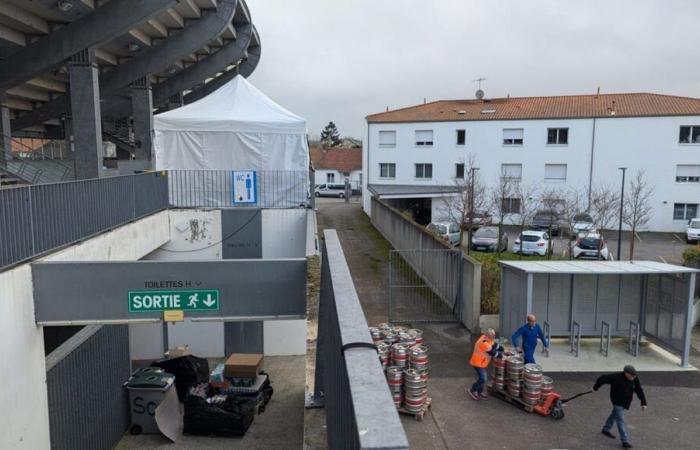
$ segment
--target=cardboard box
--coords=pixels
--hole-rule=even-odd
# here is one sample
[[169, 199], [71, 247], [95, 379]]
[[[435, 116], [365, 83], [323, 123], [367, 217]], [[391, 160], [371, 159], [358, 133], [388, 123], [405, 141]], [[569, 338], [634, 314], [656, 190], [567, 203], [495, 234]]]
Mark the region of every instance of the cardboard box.
[[224, 375], [228, 377], [245, 378], [256, 378], [263, 365], [263, 354], [245, 353], [232, 353], [225, 362]]
[[183, 356], [187, 356], [191, 355], [191, 353], [187, 345], [183, 346], [178, 346], [174, 348], [169, 349], [168, 352], [165, 353], [165, 357], [171, 359], [178, 358]]

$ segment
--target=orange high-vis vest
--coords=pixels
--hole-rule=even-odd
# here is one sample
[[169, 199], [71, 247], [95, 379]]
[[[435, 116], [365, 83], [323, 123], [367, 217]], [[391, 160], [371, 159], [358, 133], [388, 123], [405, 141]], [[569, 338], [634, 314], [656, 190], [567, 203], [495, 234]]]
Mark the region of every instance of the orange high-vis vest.
[[471, 357], [470, 361], [470, 365], [480, 368], [485, 368], [490, 364], [491, 356], [487, 352], [491, 350], [494, 344], [494, 340], [489, 338], [487, 335], [481, 335], [474, 346], [474, 350]]

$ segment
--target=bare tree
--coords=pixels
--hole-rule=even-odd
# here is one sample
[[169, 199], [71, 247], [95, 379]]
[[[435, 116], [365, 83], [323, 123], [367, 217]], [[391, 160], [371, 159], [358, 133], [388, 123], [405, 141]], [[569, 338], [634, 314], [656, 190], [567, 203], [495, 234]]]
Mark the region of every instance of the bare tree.
[[490, 197], [490, 210], [497, 219], [498, 225], [497, 253], [500, 254], [502, 244], [503, 224], [506, 216], [512, 214], [509, 204], [510, 200], [514, 195], [516, 187], [516, 181], [502, 170], [497, 178], [494, 187], [489, 191]]
[[602, 234], [603, 230], [610, 229], [611, 224], [619, 210], [619, 205], [620, 197], [618, 191], [606, 185], [600, 185], [591, 190], [590, 213], [593, 219], [595, 227], [601, 237], [599, 240], [599, 257], [603, 257], [601, 251], [603, 244]]
[[467, 159], [464, 164], [464, 177], [455, 177], [453, 194], [444, 196], [444, 201], [449, 213], [450, 219], [459, 225], [460, 229], [460, 246], [463, 241], [463, 236], [465, 229], [468, 233], [467, 253], [470, 253], [471, 248], [472, 234], [474, 227], [474, 217], [476, 212], [483, 211], [488, 198], [485, 194], [485, 188], [478, 176], [478, 169], [475, 164], [476, 160], [475, 155], [469, 154]]
[[633, 261], [635, 240], [635, 234], [638, 228], [646, 225], [650, 219], [652, 209], [650, 202], [654, 189], [650, 186], [646, 178], [644, 170], [640, 169], [636, 173], [634, 177], [630, 182], [629, 194], [625, 195], [622, 219], [625, 224], [630, 227], [631, 232], [629, 257]]
[[578, 216], [584, 212], [584, 200], [587, 199], [581, 190], [574, 187], [568, 190], [565, 195], [565, 201], [561, 213], [561, 217], [566, 223], [570, 235], [568, 241], [568, 246], [569, 259], [573, 259], [573, 246], [576, 241], [577, 236], [575, 235], [574, 226], [578, 221]]
[[539, 207], [539, 199], [537, 186], [533, 184], [525, 184], [520, 181], [515, 188], [515, 198], [519, 204], [518, 207], [517, 223], [519, 227], [520, 254], [522, 255], [523, 242], [520, 236], [525, 229], [531, 222], [535, 214]]
[[539, 200], [541, 207], [541, 213], [547, 218], [548, 236], [549, 236], [547, 252], [547, 258], [551, 259], [553, 251], [553, 234], [555, 224], [557, 229], [557, 234], [561, 237], [562, 230], [560, 224], [560, 216], [565, 204], [564, 193], [560, 187], [555, 185], [556, 186], [550, 186], [540, 193]]

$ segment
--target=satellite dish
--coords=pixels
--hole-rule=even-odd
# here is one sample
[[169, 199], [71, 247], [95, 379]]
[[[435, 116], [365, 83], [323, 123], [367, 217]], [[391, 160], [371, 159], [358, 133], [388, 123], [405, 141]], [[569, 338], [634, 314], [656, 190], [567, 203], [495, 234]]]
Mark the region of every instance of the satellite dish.
[[484, 97], [484, 91], [482, 89], [478, 89], [475, 93], [475, 95], [477, 99], [482, 100]]

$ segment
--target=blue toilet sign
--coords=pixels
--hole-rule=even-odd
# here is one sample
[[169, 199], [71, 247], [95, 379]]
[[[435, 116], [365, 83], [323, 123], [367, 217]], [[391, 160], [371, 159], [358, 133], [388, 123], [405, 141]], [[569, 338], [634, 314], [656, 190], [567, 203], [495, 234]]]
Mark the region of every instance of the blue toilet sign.
[[233, 187], [233, 204], [250, 204], [252, 205], [257, 203], [257, 185], [256, 181], [257, 177], [256, 171], [232, 171]]

